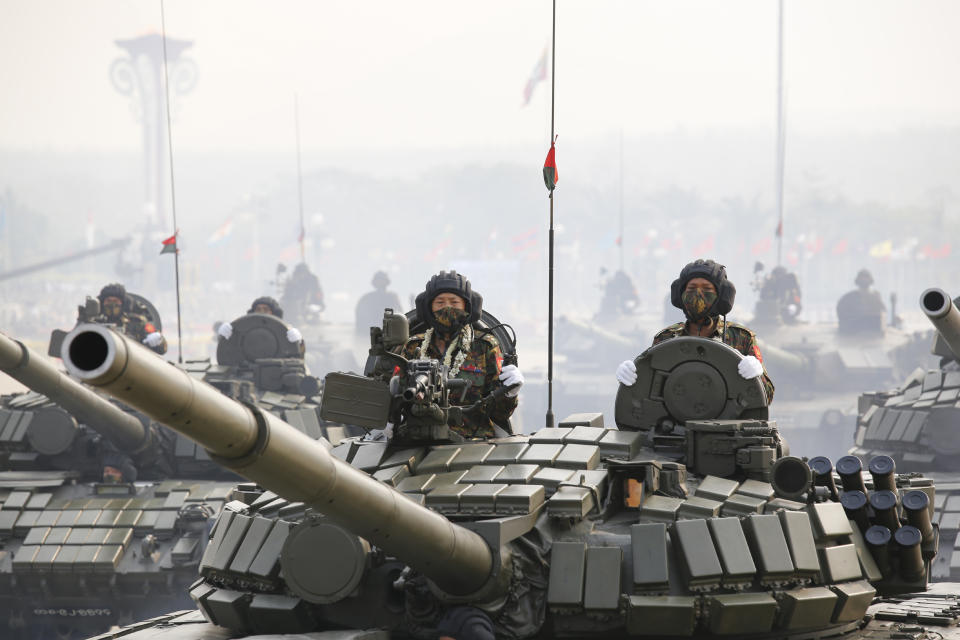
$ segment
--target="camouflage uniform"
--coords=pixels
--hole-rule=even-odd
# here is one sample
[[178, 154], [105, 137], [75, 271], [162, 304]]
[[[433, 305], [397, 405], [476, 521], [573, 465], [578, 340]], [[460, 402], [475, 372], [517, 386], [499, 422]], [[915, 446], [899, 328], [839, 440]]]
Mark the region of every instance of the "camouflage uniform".
[[[124, 312], [121, 316], [120, 322], [116, 323], [112, 318], [102, 315], [95, 319], [97, 323], [114, 325], [124, 334], [142, 344], [147, 335], [156, 331], [155, 327], [145, 315], [129, 312]], [[155, 347], [145, 346], [162, 355], [166, 353], [167, 349], [166, 337], [160, 336], [163, 338], [162, 342]]]
[[[462, 404], [469, 406], [503, 385], [499, 379], [503, 357], [499, 344], [495, 337], [487, 333], [481, 337], [475, 338], [456, 378], [472, 381]], [[517, 397], [510, 398], [502, 396], [494, 400], [489, 416], [485, 419], [477, 413], [464, 415], [464, 425], [451, 427], [452, 430], [467, 438], [491, 438], [496, 435], [492, 426], [496, 425], [510, 433], [511, 429], [509, 420], [518, 403]], [[425, 334], [418, 334], [409, 338], [399, 353], [409, 359], [416, 359]], [[444, 354], [438, 351], [435, 339], [426, 350], [425, 357], [443, 361]], [[459, 401], [459, 391], [455, 398]]]
[[[718, 319], [711, 339], [721, 339], [722, 334], [726, 344], [732, 347], [745, 356], [755, 356], [763, 365], [763, 360], [756, 336], [749, 328], [733, 322], [726, 322], [722, 319]], [[654, 336], [653, 346], [672, 338], [689, 335], [687, 331], [686, 323], [680, 322], [671, 325], [662, 330]], [[768, 403], [772, 401], [774, 393], [774, 386], [768, 375], [764, 365], [764, 371], [761, 377], [761, 381], [766, 391]]]

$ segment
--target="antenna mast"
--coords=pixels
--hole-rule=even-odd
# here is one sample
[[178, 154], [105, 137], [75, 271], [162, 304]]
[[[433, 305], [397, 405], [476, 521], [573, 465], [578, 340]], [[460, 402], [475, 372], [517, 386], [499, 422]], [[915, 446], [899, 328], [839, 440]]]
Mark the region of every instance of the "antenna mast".
[[[170, 103], [170, 96], [165, 24], [164, 1], [160, 0], [162, 37], [164, 80], [168, 142], [168, 151], [170, 168], [171, 205], [175, 239], [178, 234], [176, 211], [175, 184], [173, 154]], [[177, 318], [178, 362], [183, 364], [182, 337], [181, 301], [179, 278], [179, 247], [175, 241], [176, 249], [174, 253]]]

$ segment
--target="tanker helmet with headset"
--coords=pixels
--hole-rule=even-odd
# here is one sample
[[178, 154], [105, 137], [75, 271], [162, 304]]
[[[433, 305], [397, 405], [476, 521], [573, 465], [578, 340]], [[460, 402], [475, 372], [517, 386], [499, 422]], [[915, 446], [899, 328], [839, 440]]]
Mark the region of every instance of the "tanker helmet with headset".
[[472, 289], [470, 281], [463, 275], [453, 270], [450, 271], [443, 271], [431, 277], [425, 286], [425, 290], [416, 296], [415, 304], [418, 320], [425, 322], [436, 330], [438, 325], [431, 309], [431, 303], [436, 296], [442, 293], [453, 293], [464, 299], [468, 314], [467, 323], [474, 324], [481, 319], [483, 297]]
[[717, 291], [717, 298], [708, 312], [709, 317], [726, 316], [733, 307], [737, 288], [727, 278], [725, 266], [708, 259], [698, 259], [683, 267], [678, 278], [671, 283], [671, 303], [686, 313], [683, 306], [682, 295], [687, 283], [694, 278], [699, 277], [705, 278], [713, 284]]

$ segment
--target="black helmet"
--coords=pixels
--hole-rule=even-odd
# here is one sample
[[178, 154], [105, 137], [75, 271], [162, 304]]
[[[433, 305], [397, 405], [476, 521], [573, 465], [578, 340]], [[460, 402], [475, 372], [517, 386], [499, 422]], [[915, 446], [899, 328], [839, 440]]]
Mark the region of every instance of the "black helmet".
[[273, 315], [279, 318], [283, 319], [283, 310], [277, 300], [269, 296], [263, 296], [254, 300], [251, 304], [251, 306], [247, 313], [254, 313], [257, 306], [263, 304], [271, 308]]
[[671, 304], [683, 311], [682, 294], [688, 282], [694, 278], [699, 277], [705, 278], [713, 284], [717, 291], [718, 297], [709, 313], [710, 316], [725, 315], [730, 312], [734, 303], [736, 292], [735, 286], [727, 278], [725, 266], [708, 259], [697, 259], [683, 267], [678, 278], [671, 285]]
[[874, 284], [874, 280], [870, 271], [864, 268], [859, 271], [855, 279], [855, 283], [857, 287], [867, 288]]
[[98, 299], [102, 309], [105, 299], [109, 297], [114, 297], [120, 299], [122, 302], [122, 307], [123, 311], [129, 311], [130, 307], [130, 302], [124, 285], [120, 283], [110, 283], [103, 287], [98, 295]]
[[452, 270], [448, 272], [442, 271], [436, 275], [432, 276], [425, 286], [425, 290], [416, 297], [415, 305], [419, 318], [436, 329], [435, 320], [431, 308], [431, 304], [434, 298], [441, 293], [453, 293], [464, 299], [468, 315], [467, 323], [476, 323], [480, 318], [482, 310], [482, 295], [472, 290], [470, 282], [466, 277]]

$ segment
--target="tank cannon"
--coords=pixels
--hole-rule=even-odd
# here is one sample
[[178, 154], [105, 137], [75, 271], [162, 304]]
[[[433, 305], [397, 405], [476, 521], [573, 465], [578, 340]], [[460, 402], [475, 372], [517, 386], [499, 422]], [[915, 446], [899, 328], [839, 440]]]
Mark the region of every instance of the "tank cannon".
[[47, 360], [27, 347], [21, 342], [0, 334], [0, 369], [29, 388], [44, 395], [68, 412], [77, 420], [49, 421], [45, 423], [39, 420], [29, 426], [26, 436], [34, 447], [46, 455], [55, 455], [67, 450], [73, 441], [78, 420], [96, 430], [111, 441], [121, 451], [134, 455], [141, 453], [150, 448], [154, 441], [154, 435], [150, 427], [134, 415], [124, 411], [63, 374]]
[[941, 288], [930, 288], [921, 293], [920, 302], [921, 309], [935, 328], [937, 336], [934, 343], [932, 351], [935, 355], [956, 360], [960, 359], [960, 316], [960, 312], [952, 300]]

